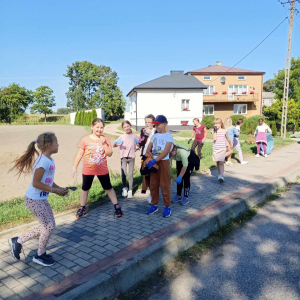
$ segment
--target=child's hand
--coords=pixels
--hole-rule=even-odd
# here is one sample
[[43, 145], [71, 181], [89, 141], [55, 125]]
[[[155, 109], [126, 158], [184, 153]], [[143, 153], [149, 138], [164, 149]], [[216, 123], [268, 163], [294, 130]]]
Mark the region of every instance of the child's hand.
[[75, 178], [77, 174], [77, 167], [73, 167], [72, 172], [72, 177]]
[[68, 194], [68, 189], [59, 187], [58, 187], [53, 188], [52, 186], [51, 191], [51, 193], [54, 193], [58, 195], [59, 196], [67, 196]]
[[117, 145], [120, 145], [124, 142], [120, 139], [118, 139], [113, 142]]
[[179, 184], [182, 182], [182, 177], [180, 176], [178, 176], [176, 180], [176, 183]]
[[206, 142], [206, 138], [203, 138], [202, 143], [205, 143]]
[[189, 145], [192, 141], [192, 139], [189, 139], [188, 142]]
[[217, 126], [214, 126], [213, 128], [214, 132], [217, 132], [217, 128], [218, 130]]
[[102, 144], [102, 145], [106, 144], [106, 138], [104, 136], [100, 136], [100, 141]]
[[139, 140], [137, 139], [135, 139], [135, 143], [138, 144], [139, 144]]
[[149, 169], [153, 167], [153, 166], [156, 162], [156, 159], [154, 159], [150, 161], [147, 163], [147, 166]]

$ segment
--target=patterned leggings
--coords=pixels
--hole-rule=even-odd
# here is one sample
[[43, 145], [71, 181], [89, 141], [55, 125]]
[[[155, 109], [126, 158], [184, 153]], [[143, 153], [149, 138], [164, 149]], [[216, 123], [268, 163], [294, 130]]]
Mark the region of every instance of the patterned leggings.
[[25, 196], [25, 204], [26, 206], [34, 216], [41, 224], [35, 227], [29, 231], [23, 234], [18, 238], [18, 242], [22, 244], [30, 240], [39, 236], [39, 240], [38, 253], [40, 255], [46, 252], [46, 246], [50, 237], [51, 233], [55, 227], [55, 222], [53, 212], [48, 200], [33, 200]]
[[199, 154], [197, 154], [200, 159], [201, 155], [201, 151], [204, 144], [201, 142], [199, 142], [195, 140], [194, 141], [192, 145], [191, 150], [195, 152], [195, 149], [198, 145], [197, 153]]

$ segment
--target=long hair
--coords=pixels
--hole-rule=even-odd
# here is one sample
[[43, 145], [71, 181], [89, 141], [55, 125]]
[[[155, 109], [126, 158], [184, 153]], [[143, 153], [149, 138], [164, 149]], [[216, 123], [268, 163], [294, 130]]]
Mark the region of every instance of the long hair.
[[224, 121], [224, 125], [225, 129], [228, 129], [233, 126], [232, 121], [232, 119], [230, 118], [226, 118]]
[[213, 123], [214, 125], [217, 124], [221, 124], [221, 128], [225, 129], [224, 125], [221, 118], [216, 118]]
[[28, 146], [27, 149], [21, 157], [17, 157], [13, 162], [13, 166], [10, 170], [10, 171], [15, 170], [17, 170], [17, 174], [19, 178], [22, 173], [31, 173], [35, 159], [36, 154], [38, 157], [39, 153], [35, 148], [35, 144], [37, 144], [37, 148], [42, 152], [47, 146], [49, 144], [53, 143], [53, 140], [55, 136], [55, 134], [51, 132], [46, 132], [39, 135], [36, 141], [32, 141]]
[[122, 125], [122, 129], [125, 124], [126, 124], [130, 126], [131, 128], [132, 124], [131, 125], [130, 121], [125, 120], [124, 122], [123, 120], [121, 127]]

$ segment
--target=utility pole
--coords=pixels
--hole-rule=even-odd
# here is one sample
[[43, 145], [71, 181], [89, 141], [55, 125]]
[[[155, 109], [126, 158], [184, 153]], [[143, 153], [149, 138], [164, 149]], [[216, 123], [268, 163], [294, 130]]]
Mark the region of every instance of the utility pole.
[[281, 137], [285, 139], [286, 137], [287, 114], [288, 106], [289, 83], [289, 79], [291, 62], [291, 55], [292, 39], [293, 25], [295, 6], [295, 1], [297, 0], [293, 0], [283, 3], [281, 1], [281, 4], [285, 4], [290, 3], [291, 5], [290, 12], [289, 29], [288, 38], [287, 51], [286, 66], [285, 71], [284, 90], [283, 99], [282, 114], [281, 133]]

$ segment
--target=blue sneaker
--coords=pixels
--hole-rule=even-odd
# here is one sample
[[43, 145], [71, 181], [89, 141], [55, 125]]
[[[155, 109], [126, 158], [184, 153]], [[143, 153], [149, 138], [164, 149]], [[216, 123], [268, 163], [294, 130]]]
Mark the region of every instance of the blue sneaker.
[[165, 207], [163, 215], [163, 217], [170, 217], [171, 215], [171, 208], [169, 207]]
[[147, 212], [148, 215], [150, 215], [154, 213], [158, 212], [158, 210], [159, 210], [157, 205], [152, 205], [148, 211]]
[[181, 205], [187, 205], [189, 203], [189, 199], [187, 197], [183, 197], [183, 200], [181, 201]]
[[172, 200], [171, 202], [174, 203], [178, 203], [176, 202], [182, 201], [182, 197], [177, 195], [177, 193]]

